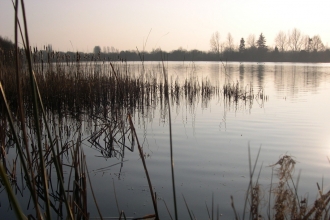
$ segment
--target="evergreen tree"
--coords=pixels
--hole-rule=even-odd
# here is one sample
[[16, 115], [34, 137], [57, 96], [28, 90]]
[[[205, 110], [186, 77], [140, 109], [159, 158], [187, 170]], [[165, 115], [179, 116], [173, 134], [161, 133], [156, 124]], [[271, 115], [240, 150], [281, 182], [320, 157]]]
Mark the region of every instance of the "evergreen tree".
[[241, 38], [239, 47], [239, 51], [241, 54], [244, 50], [245, 52], [245, 42], [244, 38]]
[[257, 45], [258, 49], [266, 50], [267, 48], [266, 44], [266, 40], [262, 33], [261, 33], [257, 42]]

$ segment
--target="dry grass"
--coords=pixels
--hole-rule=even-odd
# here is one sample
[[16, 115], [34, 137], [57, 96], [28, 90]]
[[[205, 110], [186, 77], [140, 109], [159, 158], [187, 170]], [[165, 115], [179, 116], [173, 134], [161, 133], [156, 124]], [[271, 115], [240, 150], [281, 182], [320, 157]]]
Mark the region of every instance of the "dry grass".
[[[293, 176], [296, 162], [290, 155], [284, 155], [271, 167], [275, 168], [275, 174], [278, 180], [274, 188], [267, 189], [270, 193], [270, 198], [268, 206], [268, 210], [272, 210], [266, 216], [260, 207], [264, 201], [262, 197], [261, 188], [257, 180], [247, 192], [250, 195], [248, 199], [250, 204], [250, 219], [256, 220], [263, 219], [273, 219], [280, 220], [289, 219], [296, 220], [319, 219], [329, 219], [330, 199], [330, 191], [324, 194], [318, 186], [318, 192], [319, 196], [313, 203], [309, 203], [307, 197], [299, 197], [297, 191], [298, 182], [294, 183]], [[239, 219], [234, 209], [236, 217], [236, 219]], [[243, 220], [245, 218], [243, 213]], [[234, 204], [232, 204], [233, 208], [234, 208]]]

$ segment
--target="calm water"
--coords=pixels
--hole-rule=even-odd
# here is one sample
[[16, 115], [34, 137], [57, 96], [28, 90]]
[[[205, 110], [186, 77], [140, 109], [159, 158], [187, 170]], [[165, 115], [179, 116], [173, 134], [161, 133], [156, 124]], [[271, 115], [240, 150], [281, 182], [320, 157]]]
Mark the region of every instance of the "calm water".
[[[254, 99], [252, 103], [240, 101], [236, 104], [227, 102], [220, 96], [207, 100], [197, 99], [192, 103], [185, 101], [171, 104], [176, 190], [179, 215], [179, 219], [187, 219], [188, 215], [183, 198], [185, 197], [190, 208], [198, 219], [206, 219], [208, 215], [206, 204], [211, 211], [212, 193], [214, 194], [214, 203], [219, 206], [219, 210], [224, 219], [233, 219], [234, 213], [230, 204], [230, 196], [233, 195], [237, 212], [242, 215], [244, 201], [249, 179], [248, 146], [250, 146], [252, 162], [256, 157], [260, 146], [261, 151], [257, 165], [257, 173], [262, 165], [260, 180], [264, 197], [262, 209], [266, 212], [272, 170], [270, 166], [278, 161], [279, 157], [285, 154], [293, 156], [296, 160], [295, 179], [301, 169], [298, 194], [304, 197], [308, 194], [312, 201], [317, 195], [316, 183], [324, 183], [324, 191], [330, 190], [330, 165], [327, 158], [330, 154], [330, 100], [330, 64], [278, 63], [227, 63], [221, 64], [213, 62], [170, 62], [165, 64], [170, 80], [182, 81], [187, 78], [208, 79], [214, 84], [222, 86], [225, 82], [239, 83], [242, 89], [252, 86], [255, 94], [262, 89], [267, 98], [266, 100]], [[126, 216], [138, 217], [154, 212], [142, 164], [137, 148], [132, 152], [126, 150], [123, 165], [117, 163], [122, 160], [114, 158], [105, 159], [86, 142], [84, 149], [91, 174], [95, 194], [101, 211], [105, 217], [118, 216], [113, 187], [114, 182], [120, 210], [125, 210]], [[173, 216], [173, 203], [170, 166], [169, 123], [167, 114], [157, 108], [144, 111], [134, 116], [135, 125], [146, 156], [146, 162], [154, 189], [157, 193], [161, 219], [170, 219], [163, 201], [165, 201]], [[144, 64], [146, 73], [159, 74], [160, 67], [158, 62]], [[142, 67], [141, 63], [128, 63], [132, 71], [141, 71]], [[95, 170], [113, 165], [117, 164], [100, 173]], [[94, 205], [91, 194], [88, 206], [93, 209]], [[97, 217], [96, 210], [90, 215]], [[273, 182], [277, 182], [275, 176]]]
[[[268, 100], [254, 100], [252, 105], [240, 101], [237, 105], [225, 103], [221, 97], [214, 97], [210, 101], [196, 100], [193, 105], [183, 102], [171, 105], [174, 153], [176, 190], [180, 218], [189, 218], [183, 199], [183, 194], [198, 220], [207, 218], [206, 202], [211, 210], [212, 193], [214, 193], [214, 202], [219, 205], [220, 212], [227, 219], [234, 216], [230, 203], [230, 195], [233, 195], [237, 211], [242, 216], [242, 207], [249, 180], [248, 157], [248, 148], [250, 144], [252, 161], [254, 161], [261, 145], [261, 149], [257, 170], [263, 165], [259, 181], [262, 185], [265, 207], [271, 180], [272, 164], [276, 163], [280, 156], [287, 154], [292, 156], [297, 160], [295, 178], [301, 169], [298, 194], [304, 197], [307, 193], [313, 200], [317, 194], [316, 182], [321, 184], [324, 177], [324, 190], [330, 190], [329, 165], [327, 158], [330, 154], [330, 100], [330, 64], [270, 63], [231, 63], [223, 64], [208, 62], [185, 63], [181, 62], [170, 62], [166, 64], [170, 78], [182, 80], [187, 77], [208, 78], [214, 83], [223, 84], [226, 80], [230, 82], [239, 82], [242, 87], [252, 84], [256, 94], [262, 88]], [[153, 211], [142, 164], [137, 151], [126, 153], [122, 169], [119, 164], [104, 172], [93, 174], [93, 184], [100, 207], [105, 216], [115, 216], [116, 210], [113, 189], [113, 179], [115, 184], [120, 209], [125, 210], [127, 216], [140, 216]], [[170, 165], [169, 131], [168, 118], [163, 116], [157, 108], [151, 114], [147, 114], [146, 118], [134, 117], [140, 140], [147, 155], [146, 161], [155, 190], [159, 198], [158, 202], [162, 219], [169, 219], [163, 199], [173, 214]], [[96, 152], [86, 146], [85, 152], [92, 171], [119, 162], [115, 159], [106, 160], [95, 157]], [[146, 72], [157, 71], [159, 63], [145, 63]], [[141, 68], [141, 64], [130, 63], [132, 69]]]

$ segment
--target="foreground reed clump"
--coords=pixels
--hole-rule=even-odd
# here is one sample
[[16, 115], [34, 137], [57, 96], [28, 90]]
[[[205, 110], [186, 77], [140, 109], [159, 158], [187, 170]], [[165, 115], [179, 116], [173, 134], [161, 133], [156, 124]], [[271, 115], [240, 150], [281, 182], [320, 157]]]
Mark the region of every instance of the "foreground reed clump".
[[275, 219], [287, 219], [288, 217], [291, 219], [329, 219], [329, 213], [330, 191], [324, 194], [317, 183], [319, 198], [316, 199], [311, 207], [307, 206], [308, 202], [308, 198], [305, 197], [299, 198], [297, 193], [297, 189], [298, 183], [294, 183], [292, 175], [296, 162], [291, 156], [285, 155], [273, 166], [277, 166], [277, 174], [279, 181], [276, 188], [274, 190], [275, 198], [274, 205], [275, 215]]
[[[254, 183], [252, 177], [253, 179], [255, 165], [250, 175], [251, 180], [247, 192], [246, 203], [250, 204], [248, 214], [249, 212], [249, 219], [259, 220], [260, 219], [271, 219], [282, 220], [287, 219], [296, 220], [319, 219], [329, 219], [330, 201], [330, 191], [324, 193], [317, 182], [317, 185], [318, 198], [311, 203], [306, 196], [299, 196], [298, 193], [299, 175], [297, 182], [294, 182], [293, 177], [296, 162], [290, 155], [284, 155], [272, 166], [275, 170], [275, 175], [277, 178], [277, 183], [273, 183], [273, 179], [269, 189], [263, 189], [269, 192], [269, 199], [266, 213], [262, 210], [261, 205], [263, 198], [263, 196], [261, 192], [262, 188], [258, 181], [260, 175], [260, 171], [256, 181]], [[240, 219], [235, 209], [234, 203], [231, 203], [235, 213], [236, 219]], [[245, 211], [243, 211], [243, 219], [245, 219]]]

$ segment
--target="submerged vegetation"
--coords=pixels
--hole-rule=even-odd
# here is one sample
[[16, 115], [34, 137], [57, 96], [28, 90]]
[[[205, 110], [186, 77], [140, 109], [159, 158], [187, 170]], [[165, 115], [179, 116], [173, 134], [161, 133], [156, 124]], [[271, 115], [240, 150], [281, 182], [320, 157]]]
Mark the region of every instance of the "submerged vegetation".
[[[132, 118], [135, 112], [144, 114], [159, 105], [171, 125], [170, 105], [184, 103], [191, 106], [197, 100], [207, 103], [213, 96], [220, 98], [230, 105], [237, 105], [242, 102], [251, 105], [254, 100], [266, 101], [267, 97], [262, 89], [254, 93], [253, 86], [249, 85], [242, 89], [239, 83], [228, 82], [224, 85], [215, 85], [206, 79], [199, 80], [193, 77], [188, 78], [183, 81], [168, 79], [167, 71], [163, 63], [154, 71], [146, 72], [142, 61], [142, 70], [136, 71], [122, 59], [116, 62], [104, 59], [98, 54], [89, 57], [77, 53], [72, 56], [48, 50], [40, 51], [30, 49], [25, 17], [24, 5], [22, 5], [26, 48], [19, 49], [17, 45], [18, 23], [15, 19], [16, 34], [15, 49], [0, 60], [0, 82], [1, 98], [0, 121], [0, 172], [1, 178], [0, 187], [4, 186], [9, 199], [9, 206], [13, 209], [18, 219], [89, 219], [90, 215], [87, 205], [87, 193], [90, 189], [100, 218], [102, 219], [102, 212], [98, 207], [83, 150], [82, 122], [86, 122], [92, 131], [87, 140], [104, 158], [117, 157], [123, 164], [125, 149], [132, 151], [137, 146], [148, 184], [154, 212], [139, 219], [153, 218], [159, 219], [158, 213], [157, 194], [153, 190], [152, 180], [149, 176], [144, 153], [134, 126]], [[257, 180], [253, 181], [256, 165], [252, 166], [250, 160], [250, 182], [246, 197], [246, 207], [250, 206], [250, 219], [269, 218], [267, 219], [315, 219], [328, 218], [330, 192], [324, 194], [319, 187], [320, 196], [311, 207], [307, 207], [307, 198], [298, 198], [297, 187], [292, 180], [295, 161], [289, 156], [285, 155], [276, 164], [279, 183], [275, 188], [269, 190], [270, 194], [274, 193], [274, 202], [269, 202], [269, 208], [273, 204], [273, 213], [268, 210], [266, 218], [259, 208], [260, 200], [260, 187]], [[174, 178], [174, 163], [171, 155], [174, 211], [176, 208], [176, 200]], [[112, 213], [120, 219], [126, 219], [125, 212], [118, 207], [118, 213]], [[240, 218], [232, 198], [232, 205], [236, 219]], [[195, 218], [184, 198], [190, 217]], [[18, 0], [15, 5], [16, 20], [18, 18]], [[69, 115], [74, 119], [71, 124], [66, 121]], [[22, 208], [18, 199], [28, 206]], [[212, 203], [212, 213], [208, 216], [214, 216]], [[244, 207], [242, 219], [246, 214]], [[177, 211], [173, 215], [177, 220]], [[8, 59], [16, 62], [8, 63]]]

